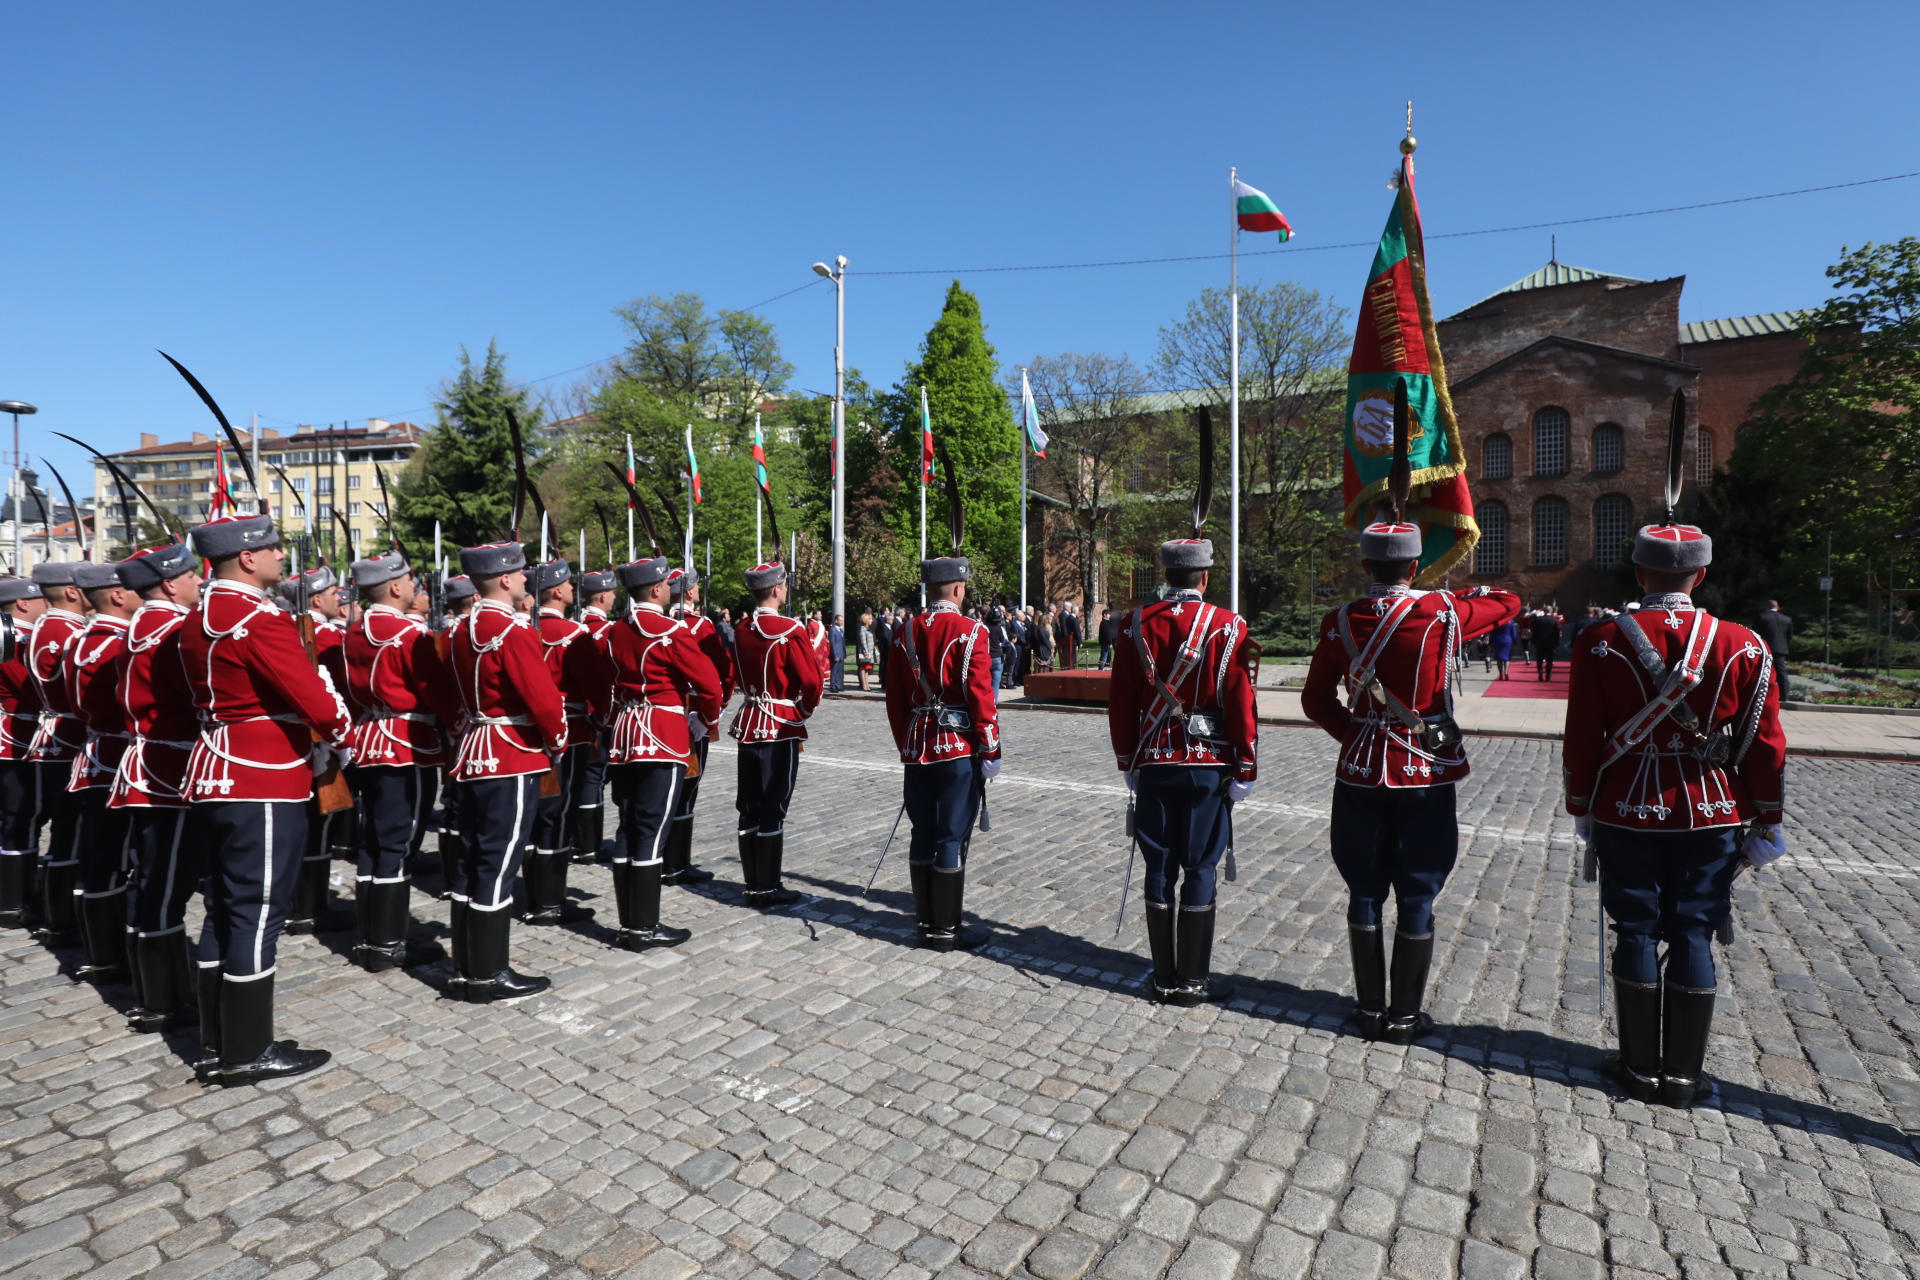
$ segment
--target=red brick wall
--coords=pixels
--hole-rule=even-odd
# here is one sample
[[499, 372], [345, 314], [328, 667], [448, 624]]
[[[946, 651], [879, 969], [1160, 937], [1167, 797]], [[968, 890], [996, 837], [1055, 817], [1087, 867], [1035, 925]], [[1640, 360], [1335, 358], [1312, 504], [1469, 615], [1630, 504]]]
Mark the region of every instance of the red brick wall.
[[1798, 368], [1807, 345], [1797, 335], [1787, 334], [1735, 339], [1683, 346], [1681, 359], [1701, 367], [1697, 412], [1700, 425], [1712, 433], [1715, 464], [1724, 468], [1734, 448], [1736, 430], [1750, 419], [1752, 403], [1768, 389], [1791, 378]]
[[1684, 276], [1642, 284], [1588, 281], [1499, 295], [1437, 326], [1449, 378], [1458, 381], [1552, 333], [1669, 359], [1678, 358], [1679, 304]]

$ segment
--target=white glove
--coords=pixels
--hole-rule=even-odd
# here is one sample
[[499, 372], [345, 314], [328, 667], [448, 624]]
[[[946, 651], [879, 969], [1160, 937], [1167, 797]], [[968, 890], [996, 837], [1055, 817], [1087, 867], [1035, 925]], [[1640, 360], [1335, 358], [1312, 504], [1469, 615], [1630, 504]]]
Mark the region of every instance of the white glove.
[[1574, 817], [1574, 828], [1576, 836], [1583, 846], [1592, 844], [1594, 822], [1592, 814], [1578, 816]]
[[687, 718], [690, 737], [693, 742], [698, 742], [706, 738], [709, 732], [709, 727], [697, 712], [689, 712]]
[[1787, 852], [1783, 827], [1754, 824], [1749, 830], [1742, 843], [1741, 852], [1748, 862], [1756, 869], [1762, 868], [1783, 856]]
[[1137, 792], [1137, 786], [1138, 778], [1136, 773], [1130, 772], [1123, 775], [1125, 780], [1126, 786], [1129, 792]]
[[352, 765], [355, 759], [354, 749], [349, 745], [342, 745], [334, 748], [334, 755], [339, 766], [343, 769]]
[[1002, 763], [1001, 759], [992, 759], [981, 762], [981, 775], [983, 779], [992, 779], [998, 776], [1001, 771]]
[[1236, 803], [1246, 800], [1252, 793], [1255, 785], [1254, 781], [1229, 780], [1227, 787], [1227, 795], [1229, 802]]

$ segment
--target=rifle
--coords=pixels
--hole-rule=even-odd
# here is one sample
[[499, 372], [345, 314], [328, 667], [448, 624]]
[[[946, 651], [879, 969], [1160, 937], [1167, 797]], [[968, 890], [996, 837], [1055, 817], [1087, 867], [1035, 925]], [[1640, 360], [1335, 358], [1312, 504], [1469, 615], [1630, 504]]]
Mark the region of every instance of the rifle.
[[[309, 661], [315, 671], [319, 670], [316, 639], [317, 629], [311, 610], [311, 596], [304, 565], [307, 537], [293, 540], [294, 564], [296, 573], [294, 599], [300, 636]], [[314, 792], [320, 814], [326, 816], [354, 808], [354, 799], [337, 760], [331, 760], [326, 769], [315, 777]], [[322, 740], [318, 730], [310, 728], [312, 743], [321, 744]]]

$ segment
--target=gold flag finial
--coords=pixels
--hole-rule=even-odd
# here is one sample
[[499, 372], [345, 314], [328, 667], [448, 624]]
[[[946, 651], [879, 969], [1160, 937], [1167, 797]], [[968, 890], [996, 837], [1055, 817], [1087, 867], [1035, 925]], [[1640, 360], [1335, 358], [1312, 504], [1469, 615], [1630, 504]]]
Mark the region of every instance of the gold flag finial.
[[1414, 153], [1417, 147], [1417, 141], [1413, 134], [1413, 103], [1409, 100], [1406, 104], [1406, 134], [1400, 145], [1401, 152], [1406, 155], [1410, 155]]

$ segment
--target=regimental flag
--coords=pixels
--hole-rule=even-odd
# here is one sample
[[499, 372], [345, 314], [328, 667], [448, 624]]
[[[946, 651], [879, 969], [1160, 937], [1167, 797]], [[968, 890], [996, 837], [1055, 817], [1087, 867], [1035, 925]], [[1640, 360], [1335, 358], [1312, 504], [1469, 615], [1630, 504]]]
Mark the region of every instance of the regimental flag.
[[752, 453], [756, 480], [761, 490], [770, 494], [770, 483], [763, 440], [760, 415], [756, 412]]
[[1037, 410], [1029, 384], [1027, 372], [1022, 369], [1022, 411], [1023, 421], [1029, 440], [1030, 445], [1037, 456], [1045, 458], [1049, 437], [1040, 424]]
[[688, 474], [692, 490], [693, 503], [702, 503], [701, 480], [690, 424], [685, 430], [685, 443]]
[[927, 391], [923, 384], [920, 395], [922, 416], [921, 481], [924, 486], [932, 482], [935, 459], [935, 453]]
[[[626, 437], [626, 480], [629, 491], [629, 496], [627, 507], [629, 513], [635, 509], [634, 499], [631, 495], [637, 489], [636, 482], [637, 476], [631, 436], [629, 433]], [[631, 521], [628, 522], [631, 530]]]
[[237, 509], [232, 496], [229, 475], [225, 461], [223, 445], [216, 443], [216, 453], [214, 466], [213, 494], [209, 512], [209, 519], [216, 519], [228, 514], [236, 513]]
[[1465, 457], [1430, 305], [1424, 266], [1424, 246], [1410, 156], [1403, 156], [1397, 195], [1369, 272], [1350, 363], [1345, 425], [1344, 520], [1348, 527], [1358, 528], [1386, 503], [1387, 479], [1393, 452], [1395, 383], [1404, 377], [1408, 387], [1411, 493], [1405, 517], [1422, 525], [1424, 545], [1420, 583], [1432, 584], [1466, 558], [1479, 539], [1465, 469]]
[[1270, 197], [1263, 192], [1251, 187], [1235, 178], [1233, 188], [1238, 226], [1243, 231], [1260, 233], [1277, 232], [1281, 243], [1292, 239], [1293, 230], [1287, 220]]

